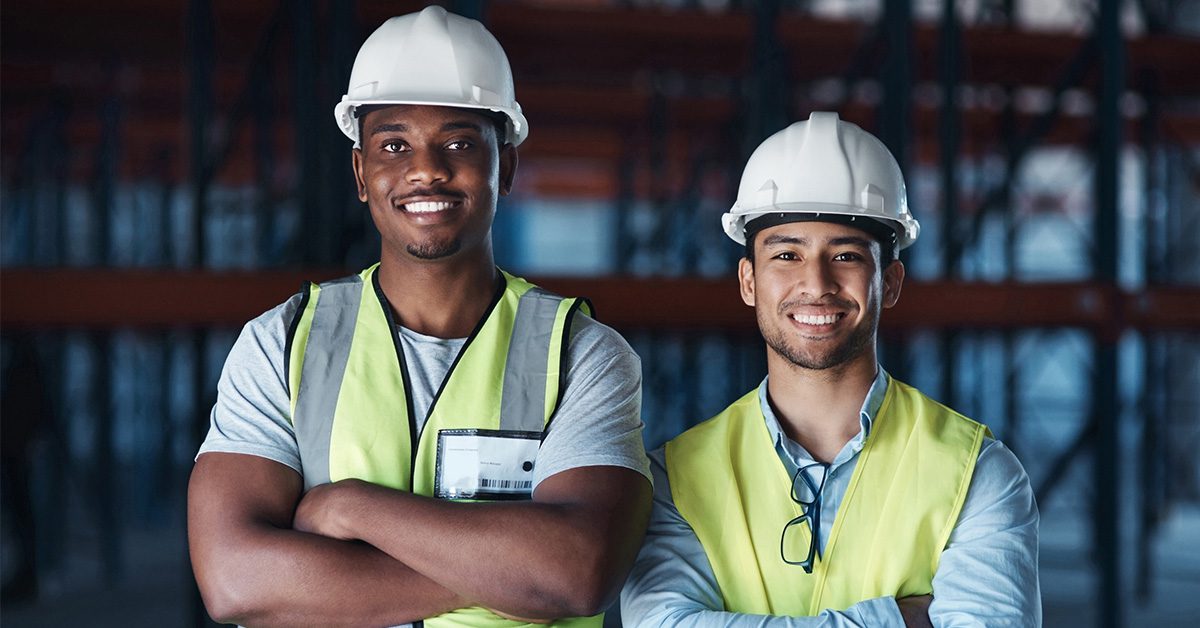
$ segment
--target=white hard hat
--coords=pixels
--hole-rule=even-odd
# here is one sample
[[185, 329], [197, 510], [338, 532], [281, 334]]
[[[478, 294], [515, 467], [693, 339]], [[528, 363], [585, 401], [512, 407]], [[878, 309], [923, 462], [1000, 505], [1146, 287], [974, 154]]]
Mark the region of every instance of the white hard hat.
[[518, 146], [528, 134], [528, 124], [516, 100], [512, 73], [506, 54], [494, 36], [478, 21], [450, 13], [438, 6], [430, 6], [419, 12], [391, 18], [372, 33], [361, 46], [353, 67], [347, 92], [335, 108], [335, 116], [341, 130], [359, 147], [359, 128], [354, 109], [364, 105], [413, 104], [481, 109], [502, 113], [508, 118], [505, 141]]
[[751, 226], [751, 233], [766, 225], [809, 220], [828, 221], [853, 224], [873, 233], [883, 224], [883, 235], [895, 235], [896, 250], [910, 246], [917, 238], [921, 227], [908, 209], [903, 175], [895, 159], [882, 142], [856, 125], [842, 121], [834, 112], [813, 112], [807, 121], [797, 122], [767, 138], [752, 154], [743, 172], [736, 203], [721, 219], [726, 235], [740, 244], [746, 244], [747, 224], [759, 218], [765, 219]]

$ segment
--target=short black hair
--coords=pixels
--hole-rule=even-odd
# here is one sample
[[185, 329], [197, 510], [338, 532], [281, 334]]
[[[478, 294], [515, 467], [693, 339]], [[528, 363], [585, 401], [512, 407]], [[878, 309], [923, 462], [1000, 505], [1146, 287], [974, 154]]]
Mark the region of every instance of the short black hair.
[[852, 226], [865, 232], [880, 244], [880, 262], [883, 267], [899, 259], [898, 233], [881, 221], [869, 218], [838, 214], [820, 213], [809, 214], [774, 212], [757, 217], [747, 222], [744, 228], [745, 240], [745, 256], [753, 265], [754, 261], [754, 241], [758, 232], [773, 226], [795, 222], [828, 222]]
[[[481, 115], [491, 121], [495, 130], [498, 147], [502, 147], [507, 143], [507, 130], [509, 122], [508, 117], [502, 113], [484, 109], [462, 108], [467, 111]], [[353, 114], [357, 121], [359, 142], [360, 147], [365, 134], [364, 129], [364, 121], [367, 113], [393, 105], [360, 105], [352, 109]]]

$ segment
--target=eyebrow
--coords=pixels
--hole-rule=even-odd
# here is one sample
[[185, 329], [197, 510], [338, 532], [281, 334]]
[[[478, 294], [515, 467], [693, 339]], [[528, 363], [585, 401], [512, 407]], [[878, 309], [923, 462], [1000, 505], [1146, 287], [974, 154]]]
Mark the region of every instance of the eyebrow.
[[408, 127], [403, 124], [381, 124], [372, 128], [371, 135], [374, 135], [382, 133], [397, 132], [408, 132]]
[[[790, 244], [800, 246], [807, 246], [811, 243], [808, 238], [780, 234], [776, 234], [766, 237], [763, 241], [763, 246], [768, 246], [780, 244]], [[829, 240], [828, 244], [832, 246], [857, 246], [869, 249], [871, 244], [871, 240], [856, 236], [841, 236]]]
[[442, 131], [467, 130], [473, 130], [481, 134], [483, 133], [483, 127], [476, 123], [464, 120], [462, 121], [454, 121], [446, 123], [442, 127]]
[[[454, 121], [444, 124], [441, 129], [442, 131], [473, 130], [481, 134], [483, 133], [483, 127], [475, 122], [465, 121]], [[409, 131], [409, 127], [401, 123], [393, 124], [381, 124], [372, 128], [371, 135], [395, 132], [403, 133]]]
[[829, 241], [829, 244], [833, 246], [844, 246], [849, 245], [854, 246], [858, 246], [869, 249], [871, 245], [871, 240], [855, 236], [844, 236], [842, 237], [834, 238]]
[[779, 234], [766, 237], [763, 241], [763, 246], [769, 246], [779, 244], [793, 244], [802, 246], [806, 246], [810, 243], [807, 238], [798, 237]]

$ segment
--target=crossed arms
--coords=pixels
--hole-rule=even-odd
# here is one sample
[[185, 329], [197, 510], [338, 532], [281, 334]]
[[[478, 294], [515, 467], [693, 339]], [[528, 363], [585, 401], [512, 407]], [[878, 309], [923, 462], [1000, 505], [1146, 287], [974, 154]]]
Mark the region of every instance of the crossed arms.
[[394, 625], [419, 620], [462, 607], [483, 606], [505, 616], [542, 620], [598, 614], [614, 600], [640, 545], [650, 509], [650, 482], [634, 470], [599, 465], [572, 469], [548, 477], [537, 486], [531, 502], [455, 503], [424, 497], [352, 480], [317, 487], [303, 495], [301, 476], [287, 466], [258, 456], [213, 452], [199, 456], [189, 486], [188, 530], [192, 564], [206, 606], [215, 620], [250, 625]]

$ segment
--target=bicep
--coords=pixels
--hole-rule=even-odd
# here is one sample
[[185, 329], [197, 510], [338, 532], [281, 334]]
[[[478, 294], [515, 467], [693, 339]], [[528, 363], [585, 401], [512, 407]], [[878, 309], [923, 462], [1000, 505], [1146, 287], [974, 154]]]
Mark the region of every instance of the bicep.
[[641, 542], [650, 510], [651, 488], [650, 482], [638, 472], [618, 466], [592, 466], [573, 468], [548, 477], [539, 484], [533, 494], [533, 502], [560, 507], [574, 513], [575, 517], [586, 526], [588, 533], [595, 535], [595, 540], [628, 557], [630, 561]]
[[302, 492], [301, 477], [290, 467], [268, 459], [250, 455], [226, 453], [208, 453], [200, 455], [191, 475], [188, 492], [188, 534], [193, 563], [198, 579], [202, 579], [228, 552], [236, 552], [240, 544], [252, 540], [254, 535], [273, 528], [290, 528], [295, 509]]

